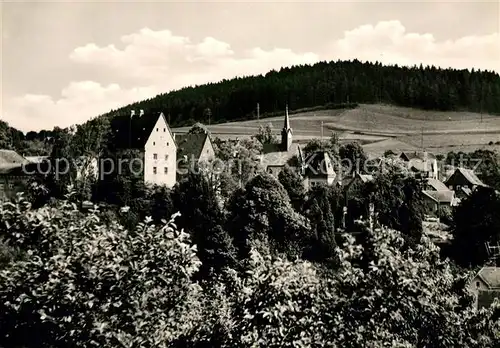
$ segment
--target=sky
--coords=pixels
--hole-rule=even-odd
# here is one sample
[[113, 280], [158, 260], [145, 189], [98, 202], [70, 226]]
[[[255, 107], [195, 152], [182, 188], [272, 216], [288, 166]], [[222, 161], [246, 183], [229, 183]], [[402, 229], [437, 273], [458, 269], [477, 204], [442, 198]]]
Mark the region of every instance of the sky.
[[428, 0], [419, 2], [339, 1], [306, 2], [278, 1], [218, 1], [149, 2], [137, 1], [59, 1], [1, 2], [1, 16], [1, 119], [23, 131], [49, 129], [77, 124], [116, 108], [179, 88], [239, 76], [261, 74], [280, 67], [326, 60], [353, 59], [403, 65], [425, 64], [447, 68], [500, 70], [500, 9], [498, 0], [449, 2]]

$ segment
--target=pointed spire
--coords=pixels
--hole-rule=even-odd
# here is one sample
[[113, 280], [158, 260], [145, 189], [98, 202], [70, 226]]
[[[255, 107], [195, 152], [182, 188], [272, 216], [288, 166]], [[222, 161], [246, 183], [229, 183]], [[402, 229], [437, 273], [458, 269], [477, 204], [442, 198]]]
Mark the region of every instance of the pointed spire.
[[286, 130], [290, 129], [289, 117], [288, 112], [288, 106], [286, 103], [286, 111], [284, 123], [284, 129]]

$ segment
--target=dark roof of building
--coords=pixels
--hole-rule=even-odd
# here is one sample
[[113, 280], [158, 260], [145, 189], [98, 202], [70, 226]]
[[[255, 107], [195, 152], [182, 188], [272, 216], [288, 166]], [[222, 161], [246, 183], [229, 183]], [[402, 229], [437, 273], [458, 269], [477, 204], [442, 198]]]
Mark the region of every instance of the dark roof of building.
[[298, 143], [292, 143], [288, 151], [283, 151], [283, 148], [281, 144], [264, 144], [261, 156], [261, 164], [265, 169], [269, 166], [284, 166], [292, 157], [297, 156], [301, 157], [301, 151], [300, 147]]
[[439, 180], [431, 178], [428, 178], [426, 182], [427, 185], [431, 187], [432, 187], [433, 190], [438, 191], [447, 191], [449, 190], [447, 186], [442, 182]]
[[473, 170], [459, 167], [457, 170], [460, 173], [473, 185], [480, 186], [486, 186], [477, 176], [474, 172]]
[[478, 295], [478, 301], [477, 303], [478, 309], [484, 308], [488, 308], [492, 305], [495, 300], [496, 299], [500, 300], [500, 291], [498, 290], [479, 290]]
[[430, 191], [428, 190], [422, 192], [427, 196], [438, 203], [447, 203], [451, 204], [454, 200], [454, 191], [450, 190], [446, 189], [448, 190], [436, 191]]
[[197, 159], [200, 157], [204, 145], [206, 140], [211, 138], [207, 133], [195, 133], [191, 134], [188, 133], [180, 135], [176, 135], [177, 151], [177, 155], [179, 159], [186, 156], [190, 159], [192, 158]]
[[0, 166], [10, 166], [13, 164], [22, 164], [27, 162], [27, 160], [22, 156], [13, 150], [0, 149]]
[[477, 275], [483, 282], [487, 284], [490, 289], [500, 289], [500, 267], [483, 267], [478, 273]]
[[333, 176], [336, 177], [336, 175], [333, 162], [329, 156], [328, 152], [324, 151], [318, 151], [311, 154], [306, 158], [305, 163], [305, 170], [304, 175], [309, 178], [325, 178], [329, 176]]
[[436, 159], [436, 157], [431, 153], [423, 151], [411, 151], [413, 152], [408, 151], [406, 152], [402, 152], [400, 156], [402, 158], [408, 160], [416, 159], [425, 160], [426, 158], [430, 160], [432, 159]]
[[15, 176], [26, 176], [40, 174], [44, 174], [48, 173], [49, 165], [50, 167], [49, 161], [44, 163], [33, 163], [13, 164], [9, 166], [0, 166], [0, 175]]
[[133, 116], [129, 115], [119, 115], [114, 117], [110, 122], [110, 126], [112, 134], [112, 145], [118, 149], [125, 149], [129, 148], [136, 149], [143, 149], [147, 141], [157, 122], [159, 117], [163, 117], [167, 126], [168, 131], [171, 133], [172, 139], [174, 137], [163, 113], [156, 114], [151, 113], [149, 114], [143, 114], [141, 117], [138, 113]]
[[26, 160], [30, 162], [31, 163], [41, 163], [49, 159], [49, 156], [25, 156]]

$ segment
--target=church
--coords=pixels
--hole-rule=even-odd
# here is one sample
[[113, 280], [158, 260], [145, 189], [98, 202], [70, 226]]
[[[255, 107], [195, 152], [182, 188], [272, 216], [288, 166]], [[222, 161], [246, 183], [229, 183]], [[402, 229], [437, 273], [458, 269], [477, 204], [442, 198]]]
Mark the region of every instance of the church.
[[[298, 143], [293, 143], [293, 131], [290, 125], [290, 121], [288, 111], [288, 106], [286, 106], [285, 116], [283, 128], [281, 132], [281, 143], [275, 144], [263, 144], [263, 152], [261, 156], [261, 164], [270, 175], [277, 176], [281, 172], [286, 164], [298, 167], [302, 163], [304, 163], [301, 149]], [[293, 163], [293, 157], [297, 157], [298, 163]]]

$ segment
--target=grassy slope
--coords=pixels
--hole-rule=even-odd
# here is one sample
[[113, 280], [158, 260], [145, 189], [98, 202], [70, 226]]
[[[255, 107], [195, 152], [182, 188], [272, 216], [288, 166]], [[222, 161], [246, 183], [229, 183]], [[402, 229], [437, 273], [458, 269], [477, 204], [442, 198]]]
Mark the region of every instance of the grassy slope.
[[[384, 105], [361, 105], [357, 108], [345, 110], [325, 110], [295, 114], [290, 116], [295, 141], [304, 141], [321, 136], [321, 121], [324, 125], [323, 134], [325, 138], [330, 136], [333, 130], [339, 132], [340, 138], [346, 141], [351, 140], [357, 140], [365, 144], [366, 151], [372, 155], [380, 155], [386, 150], [391, 149], [396, 152], [420, 148], [422, 140], [422, 130], [424, 147], [437, 153], [444, 153], [450, 151], [472, 151], [478, 148], [500, 149], [500, 145], [492, 146], [486, 145], [491, 141], [500, 141], [500, 117], [467, 112], [449, 112], [427, 111]], [[223, 138], [246, 137], [257, 133], [259, 126], [271, 123], [277, 135], [283, 126], [283, 116], [256, 120], [252, 120], [207, 126], [214, 135]], [[174, 129], [175, 133], [188, 131], [188, 127]]]

